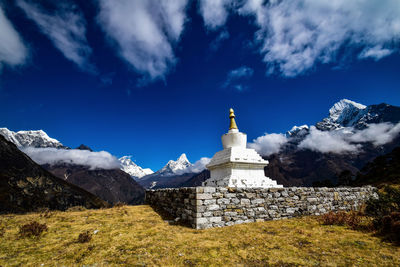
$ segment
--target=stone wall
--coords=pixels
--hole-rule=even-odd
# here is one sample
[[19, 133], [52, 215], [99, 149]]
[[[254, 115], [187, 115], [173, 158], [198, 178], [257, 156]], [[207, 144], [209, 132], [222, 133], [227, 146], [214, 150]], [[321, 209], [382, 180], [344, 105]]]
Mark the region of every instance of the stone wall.
[[349, 210], [357, 210], [368, 199], [372, 197], [377, 197], [376, 188], [372, 187], [362, 187], [322, 188], [300, 187], [272, 188], [264, 189], [252, 188], [196, 187], [194, 188], [179, 188], [152, 190], [146, 191], [146, 202], [159, 210], [162, 210], [177, 218], [190, 224], [193, 228], [200, 229], [204, 229], [214, 227], [218, 227], [250, 222], [288, 218], [305, 215], [318, 215], [326, 213], [330, 211]]

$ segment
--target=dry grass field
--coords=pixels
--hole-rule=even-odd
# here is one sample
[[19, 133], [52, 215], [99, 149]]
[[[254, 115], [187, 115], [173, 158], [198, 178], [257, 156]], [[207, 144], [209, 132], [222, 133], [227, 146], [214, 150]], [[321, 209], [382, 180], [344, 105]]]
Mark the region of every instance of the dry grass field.
[[[321, 225], [316, 217], [308, 217], [276, 221], [260, 222], [206, 230], [195, 230], [181, 225], [171, 225], [161, 217], [148, 205], [115, 207], [110, 209], [41, 213], [34, 213], [23, 215], [0, 215], [0, 266], [52, 266], [56, 265], [71, 266], [113, 266], [117, 265], [130, 266], [297, 266], [400, 266], [400, 248], [382, 241], [370, 233], [352, 230], [343, 226]], [[19, 230], [21, 226], [32, 221], [47, 225], [47, 230], [39, 237], [21, 237]], [[78, 242], [78, 236], [88, 231], [91, 239], [85, 243]]]

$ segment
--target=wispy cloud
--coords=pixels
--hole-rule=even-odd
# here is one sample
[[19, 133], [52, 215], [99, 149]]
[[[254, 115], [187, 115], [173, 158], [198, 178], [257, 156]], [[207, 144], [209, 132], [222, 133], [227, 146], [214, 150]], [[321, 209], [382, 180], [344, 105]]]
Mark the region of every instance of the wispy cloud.
[[189, 0], [163, 1], [152, 0], [144, 1], [139, 1], [117, 0], [113, 1], [103, 0], [99, 0], [100, 12], [98, 17], [98, 21], [104, 31], [110, 39], [112, 46], [116, 48], [120, 57], [128, 63], [138, 72], [144, 75], [144, 79], [151, 80], [164, 79], [166, 75], [175, 64], [176, 60], [173, 50], [173, 45], [179, 41], [186, 19], [186, 8]]
[[24, 43], [22, 39], [11, 23], [7, 18], [0, 4], [0, 72], [4, 64], [11, 66], [15, 66], [24, 64], [28, 56], [28, 50]]
[[266, 134], [257, 138], [251, 143], [248, 144], [248, 147], [254, 149], [259, 153], [264, 156], [268, 156], [272, 154], [277, 153], [279, 152], [281, 148], [288, 140], [284, 134], [278, 134], [274, 133], [270, 134], [266, 133]]
[[210, 49], [213, 51], [217, 51], [220, 47], [223, 41], [229, 38], [230, 36], [229, 32], [226, 30], [222, 31], [218, 34], [218, 35], [210, 44]]
[[199, 11], [203, 18], [205, 24], [208, 29], [214, 30], [224, 25], [225, 24], [229, 14], [229, 10], [234, 2], [233, 0], [199, 0]]
[[21, 150], [34, 160], [37, 164], [48, 164], [52, 165], [62, 163], [87, 166], [91, 169], [120, 169], [120, 164], [117, 158], [113, 156], [109, 153], [105, 151], [96, 152], [92, 152], [87, 150], [69, 149], [43, 148], [26, 147], [28, 148], [22, 148]]
[[306, 73], [311, 70], [318, 64], [325, 64], [329, 63], [340, 64], [343, 54], [347, 58], [350, 53], [352, 58], [364, 59], [369, 58], [377, 60], [399, 51], [400, 37], [400, 6], [398, 0], [388, 0], [384, 1], [374, 0], [349, 1], [343, 0], [334, 1], [328, 0], [311, 1], [307, 0], [290, 0], [274, 1], [254, 0], [236, 1], [223, 0], [219, 1], [205, 0], [200, 2], [200, 11], [203, 16], [206, 28], [215, 29], [221, 27], [225, 24], [230, 12], [234, 12], [242, 16], [254, 18], [254, 23], [259, 29], [255, 34], [255, 41], [258, 45], [260, 54], [267, 66], [267, 75], [277, 73], [286, 77], [292, 77]]
[[241, 91], [247, 88], [248, 87], [242, 84], [243, 80], [247, 79], [253, 76], [254, 72], [253, 69], [246, 66], [242, 66], [238, 68], [230, 71], [227, 75], [226, 79], [222, 86], [223, 88], [227, 88], [231, 86], [236, 89], [240, 91]]
[[72, 4], [58, 4], [54, 13], [51, 13], [47, 11], [39, 4], [24, 0], [17, 0], [17, 5], [24, 11], [28, 18], [34, 21], [42, 33], [46, 35], [52, 42], [57, 49], [69, 60], [73, 62], [83, 71], [90, 73], [95, 73], [96, 71], [95, 67], [89, 62], [89, 58], [92, 52], [91, 48], [88, 44], [86, 37], [86, 22], [83, 15], [77, 6]]

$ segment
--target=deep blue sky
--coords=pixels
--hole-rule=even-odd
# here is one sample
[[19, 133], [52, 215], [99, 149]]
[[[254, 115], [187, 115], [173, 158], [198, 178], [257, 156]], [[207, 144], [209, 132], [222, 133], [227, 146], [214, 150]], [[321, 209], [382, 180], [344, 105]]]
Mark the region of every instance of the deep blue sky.
[[[6, 127], [13, 131], [33, 129], [42, 129], [68, 147], [75, 147], [83, 143], [95, 150], [105, 150], [117, 156], [132, 155], [138, 165], [158, 170], [169, 160], [175, 159], [184, 151], [192, 162], [204, 156], [210, 157], [221, 148], [220, 136], [228, 130], [228, 108], [234, 107], [240, 131], [247, 132], [249, 141], [268, 132], [284, 133], [294, 125], [313, 124], [327, 116], [328, 109], [343, 97], [366, 105], [384, 103], [400, 106], [400, 56], [397, 49], [390, 55], [379, 59], [373, 58], [358, 59], [359, 47], [349, 51], [345, 42], [338, 50], [334, 60], [326, 64], [317, 61], [309, 69], [293, 77], [287, 77], [278, 72], [267, 74], [267, 66], [260, 51], [260, 44], [254, 43], [254, 35], [258, 28], [253, 19], [232, 12], [225, 24], [215, 29], [206, 27], [197, 2], [191, 1], [186, 9], [187, 19], [178, 41], [172, 44], [176, 63], [169, 67], [164, 79], [148, 79], [144, 85], [139, 83], [144, 75], [119, 56], [114, 44], [105, 34], [99, 24], [97, 17], [100, 8], [96, 1], [74, 2], [82, 13], [86, 22], [86, 38], [92, 52], [89, 58], [97, 73], [88, 73], [66, 58], [13, 1], [3, 1], [2, 8], [8, 19], [19, 34], [29, 51], [29, 58], [20, 66], [8, 66], [4, 63], [0, 76], [0, 127]], [[246, 66], [253, 74], [224, 85], [231, 71]], [[229, 37], [219, 43], [219, 47], [213, 49], [212, 44], [222, 32], [229, 32]], [[246, 88], [240, 91], [234, 88], [236, 82]], [[398, 46], [398, 39], [392, 39], [394, 43]]]

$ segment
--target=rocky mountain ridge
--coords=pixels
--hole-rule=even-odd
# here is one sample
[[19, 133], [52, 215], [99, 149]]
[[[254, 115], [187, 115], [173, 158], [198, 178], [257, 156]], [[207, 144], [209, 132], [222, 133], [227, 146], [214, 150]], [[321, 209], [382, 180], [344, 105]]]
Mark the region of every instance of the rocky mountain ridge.
[[67, 147], [57, 140], [48, 136], [43, 130], [37, 130], [21, 131], [15, 132], [10, 130], [6, 128], [0, 128], [0, 135], [4, 135], [5, 139], [13, 143], [18, 147], [29, 147], [44, 148], [48, 147], [57, 148], [62, 148], [66, 149]]

